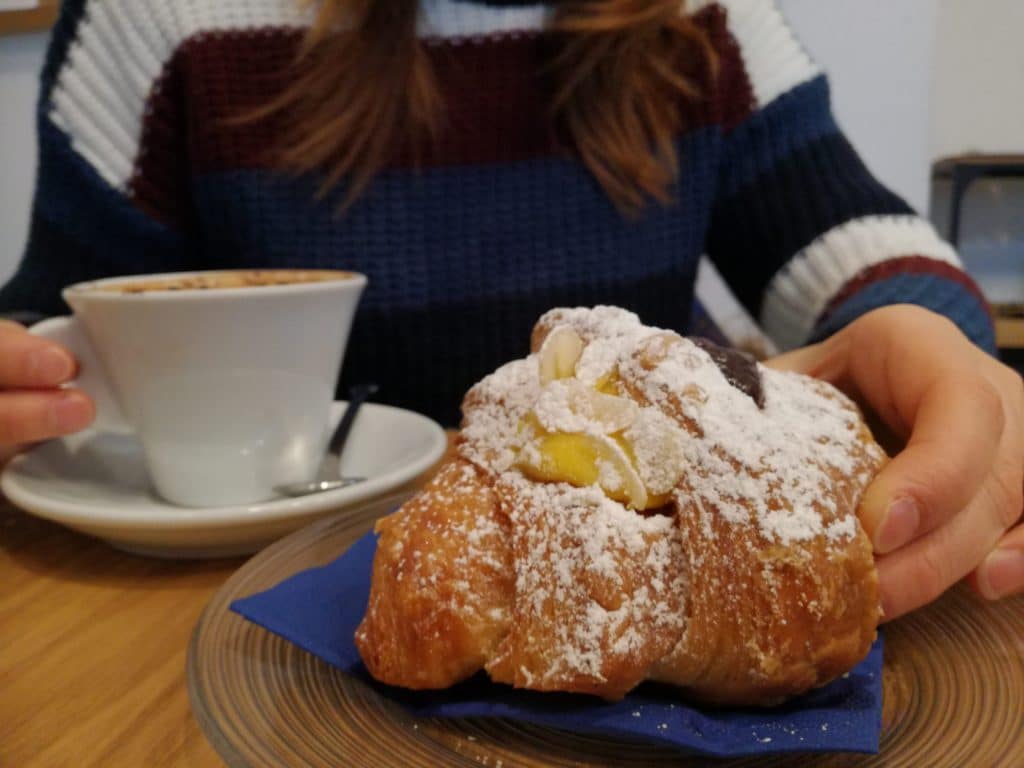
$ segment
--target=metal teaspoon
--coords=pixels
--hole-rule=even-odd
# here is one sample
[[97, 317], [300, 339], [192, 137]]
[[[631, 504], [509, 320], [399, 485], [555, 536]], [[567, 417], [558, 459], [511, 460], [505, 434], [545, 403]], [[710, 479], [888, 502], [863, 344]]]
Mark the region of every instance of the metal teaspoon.
[[366, 480], [362, 477], [339, 477], [341, 453], [355, 419], [362, 404], [379, 390], [376, 383], [352, 387], [349, 394], [349, 403], [330, 440], [314, 480], [309, 482], [293, 483], [276, 486], [275, 491], [283, 496], [298, 497], [347, 487]]

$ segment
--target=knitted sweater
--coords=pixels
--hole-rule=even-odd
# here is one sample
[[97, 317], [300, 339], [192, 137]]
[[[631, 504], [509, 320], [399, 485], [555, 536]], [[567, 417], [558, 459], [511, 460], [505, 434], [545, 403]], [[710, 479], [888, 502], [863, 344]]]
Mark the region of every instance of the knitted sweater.
[[275, 129], [270, 121], [242, 127], [225, 120], [267, 100], [267, 84], [291, 62], [310, 12], [296, 0], [65, 0], [43, 73], [38, 119], [40, 162], [29, 244], [17, 274], [0, 292], [0, 309], [61, 313], [61, 286], [101, 276], [208, 268], [327, 267], [361, 271], [370, 277], [346, 356], [342, 381], [379, 381], [384, 399], [454, 424], [465, 388], [490, 370], [524, 352], [534, 319], [551, 306], [613, 304], [636, 310], [647, 324], [688, 331], [697, 263], [706, 253], [749, 311], [782, 348], [820, 339], [873, 308], [898, 302], [916, 303], [946, 315], [980, 346], [995, 346], [985, 303], [950, 247], [900, 199], [872, 177], [832, 119], [827, 81], [800, 45], [771, 0], [690, 1], [687, 8], [707, 31], [722, 61], [714, 92], [695, 107], [678, 142], [681, 174], [670, 205], [650, 204], [636, 220], [621, 216], [582, 164], [553, 140], [536, 74], [548, 6], [507, 1], [422, 0], [420, 29], [439, 79], [446, 117], [439, 145], [418, 169], [398, 156], [349, 210], [338, 216], [338, 199], [315, 201], [316, 180], [281, 174], [262, 159]]

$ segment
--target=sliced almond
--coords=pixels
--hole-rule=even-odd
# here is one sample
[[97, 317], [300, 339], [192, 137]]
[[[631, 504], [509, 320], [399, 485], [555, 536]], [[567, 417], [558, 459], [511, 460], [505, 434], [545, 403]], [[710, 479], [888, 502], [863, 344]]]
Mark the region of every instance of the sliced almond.
[[586, 397], [591, 418], [594, 423], [602, 433], [607, 434], [621, 431], [629, 427], [635, 422], [640, 409], [635, 402], [627, 398], [588, 389]]
[[639, 408], [634, 402], [626, 398], [603, 393], [592, 389], [576, 379], [568, 378], [553, 381], [544, 387], [536, 403], [533, 411], [538, 421], [547, 431], [573, 433], [588, 432], [608, 434], [626, 429], [635, 421]]
[[685, 471], [694, 462], [687, 452], [692, 449], [693, 443], [687, 432], [664, 414], [650, 409], [641, 413], [635, 423], [622, 434], [621, 439], [646, 489], [652, 494], [666, 494], [676, 487]]
[[558, 327], [551, 331], [545, 339], [538, 354], [540, 383], [544, 385], [554, 380], [572, 377], [575, 372], [575, 366], [583, 352], [584, 342], [572, 327], [566, 325]]
[[617, 344], [610, 340], [604, 339], [595, 339], [586, 345], [576, 366], [576, 377], [586, 384], [596, 389], [601, 389], [615, 374], [618, 362], [619, 350]]

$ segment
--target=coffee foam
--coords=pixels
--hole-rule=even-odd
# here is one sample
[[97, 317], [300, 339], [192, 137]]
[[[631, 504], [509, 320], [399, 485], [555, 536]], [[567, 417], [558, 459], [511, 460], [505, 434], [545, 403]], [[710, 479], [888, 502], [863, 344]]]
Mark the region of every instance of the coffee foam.
[[355, 277], [355, 273], [337, 270], [282, 270], [243, 270], [203, 272], [186, 275], [127, 279], [96, 285], [90, 289], [108, 293], [133, 294], [201, 290], [213, 290], [291, 285], [349, 280]]

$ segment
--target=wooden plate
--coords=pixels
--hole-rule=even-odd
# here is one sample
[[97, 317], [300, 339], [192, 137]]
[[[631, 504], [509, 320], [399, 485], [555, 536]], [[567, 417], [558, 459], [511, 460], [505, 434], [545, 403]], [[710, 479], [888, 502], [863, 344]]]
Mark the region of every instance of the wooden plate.
[[[240, 618], [227, 608], [233, 600], [268, 588], [299, 571], [332, 561], [405, 497], [392, 495], [318, 522], [275, 543], [243, 566], [216, 594], [196, 626], [188, 654], [188, 682], [193, 712], [210, 741], [230, 766], [491, 766], [706, 766], [707, 759], [682, 757], [678, 752], [500, 720], [418, 719], [374, 691], [288, 642]], [[1024, 766], [1024, 597], [990, 606], [975, 598], [961, 586], [930, 607], [887, 627], [882, 750], [881, 755], [798, 755], [716, 762], [719, 766], [986, 766]]]

